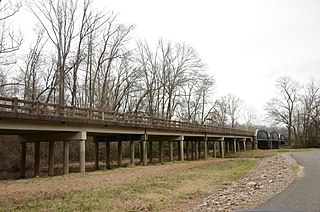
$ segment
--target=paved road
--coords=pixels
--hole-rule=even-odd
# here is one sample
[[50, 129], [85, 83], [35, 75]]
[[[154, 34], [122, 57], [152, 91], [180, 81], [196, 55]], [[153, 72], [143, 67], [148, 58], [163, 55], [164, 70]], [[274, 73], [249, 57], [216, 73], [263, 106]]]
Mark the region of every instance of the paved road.
[[313, 151], [309, 152], [305, 152], [295, 153], [291, 154], [297, 162], [300, 165], [304, 167], [304, 175], [301, 177], [299, 177], [284, 191], [268, 201], [263, 205], [262, 204], [261, 209], [275, 209], [290, 211], [313, 212], [320, 212], [320, 151]]

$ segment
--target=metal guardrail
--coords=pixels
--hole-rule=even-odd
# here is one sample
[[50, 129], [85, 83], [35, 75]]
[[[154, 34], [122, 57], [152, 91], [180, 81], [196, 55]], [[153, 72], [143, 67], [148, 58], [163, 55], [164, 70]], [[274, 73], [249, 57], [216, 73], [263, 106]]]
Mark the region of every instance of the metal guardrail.
[[134, 125], [143, 127], [146, 126], [175, 130], [182, 130], [211, 133], [227, 135], [236, 135], [253, 136], [254, 132], [238, 129], [219, 127], [194, 123], [183, 122], [179, 121], [144, 116], [140, 116], [128, 114], [124, 114], [88, 108], [81, 108], [73, 106], [63, 106], [56, 104], [45, 103], [38, 101], [21, 100], [17, 98], [0, 97], [0, 117], [2, 112], [21, 114], [28, 114], [36, 116], [59, 117], [63, 117], [77, 119], [81, 122], [81, 120], [100, 120], [112, 123], [117, 123], [130, 126]]

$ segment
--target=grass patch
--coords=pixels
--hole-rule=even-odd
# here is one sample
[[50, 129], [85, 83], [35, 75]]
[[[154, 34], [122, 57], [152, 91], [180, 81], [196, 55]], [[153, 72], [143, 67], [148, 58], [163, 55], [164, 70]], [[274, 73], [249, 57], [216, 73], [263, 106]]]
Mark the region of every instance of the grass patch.
[[28, 201], [18, 204], [11, 204], [0, 208], [0, 211], [58, 211], [151, 211], [157, 211], [163, 209], [167, 209], [174, 205], [184, 201], [202, 197], [209, 194], [214, 190], [225, 184], [229, 183], [243, 177], [256, 163], [258, 159], [227, 159], [223, 160], [217, 159], [209, 159], [213, 162], [208, 165], [179, 170], [155, 177], [145, 179], [141, 178], [134, 182], [126, 183], [119, 185], [110, 186], [104, 185], [96, 189], [86, 189], [48, 199]]

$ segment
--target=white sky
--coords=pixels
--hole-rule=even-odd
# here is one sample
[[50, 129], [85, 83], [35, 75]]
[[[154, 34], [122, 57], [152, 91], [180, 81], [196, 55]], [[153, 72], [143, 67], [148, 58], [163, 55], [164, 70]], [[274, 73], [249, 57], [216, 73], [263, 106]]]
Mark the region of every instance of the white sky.
[[160, 38], [177, 42], [185, 42], [195, 48], [204, 62], [208, 65], [208, 70], [214, 77], [216, 81], [216, 95], [220, 96], [230, 93], [234, 94], [243, 100], [249, 105], [255, 106], [261, 112], [266, 102], [275, 95], [275, 80], [281, 76], [288, 75], [304, 84], [312, 77], [320, 81], [320, 0], [163, 0], [159, 1], [151, 0], [94, 0], [99, 7], [119, 13], [118, 20], [121, 23], [135, 24], [134, 39], [144, 39], [150, 42], [155, 42]]
[[160, 1], [144, 0], [98, 0], [100, 4], [119, 13], [119, 21], [125, 23], [136, 24], [135, 35], [152, 43], [161, 37], [167, 40], [186, 42], [195, 48], [204, 62], [208, 65], [209, 71], [215, 78], [217, 85], [217, 95], [222, 95], [233, 93], [249, 104], [262, 110], [267, 100], [275, 95], [274, 85], [277, 78], [281, 76], [287, 75], [301, 82], [306, 82], [312, 77], [320, 80], [320, 0], [314, 0], [177, 0], [164, 0]]

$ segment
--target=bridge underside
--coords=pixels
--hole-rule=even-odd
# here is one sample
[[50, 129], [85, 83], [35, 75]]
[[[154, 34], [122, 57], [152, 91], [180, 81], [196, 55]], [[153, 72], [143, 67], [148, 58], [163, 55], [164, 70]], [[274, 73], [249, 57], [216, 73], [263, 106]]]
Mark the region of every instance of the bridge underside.
[[86, 142], [90, 137], [95, 143], [95, 168], [99, 169], [99, 152], [100, 144], [104, 143], [106, 152], [105, 157], [106, 169], [111, 168], [111, 152], [110, 143], [116, 142], [118, 147], [117, 153], [118, 157], [118, 166], [122, 166], [123, 150], [123, 142], [128, 142], [130, 145], [130, 164], [134, 165], [136, 160], [135, 149], [139, 147], [140, 151], [139, 157], [141, 165], [146, 165], [154, 160], [155, 156], [152, 153], [153, 145], [158, 145], [159, 152], [156, 159], [162, 164], [165, 155], [164, 146], [168, 146], [169, 149], [166, 156], [172, 162], [176, 157], [178, 161], [191, 160], [197, 160], [201, 158], [207, 158], [211, 153], [213, 157], [219, 156], [223, 158], [226, 154], [235, 153], [239, 151], [246, 151], [247, 148], [252, 148], [252, 137], [244, 135], [234, 135], [209, 133], [204, 130], [203, 132], [188, 130], [176, 129], [178, 130], [155, 128], [156, 127], [149, 128], [138, 126], [120, 126], [103, 123], [91, 123], [63, 120], [51, 121], [47, 120], [27, 119], [2, 117], [0, 120], [0, 135], [17, 135], [18, 139], [21, 144], [21, 154], [20, 173], [21, 177], [25, 177], [26, 155], [26, 147], [27, 143], [33, 144], [35, 149], [34, 160], [34, 176], [40, 175], [40, 142], [48, 142], [49, 153], [48, 160], [48, 176], [54, 176], [54, 147], [56, 141], [63, 141], [63, 160], [64, 174], [69, 174], [69, 145], [70, 141], [75, 141], [79, 143], [79, 162], [80, 172], [85, 172], [85, 162]]

